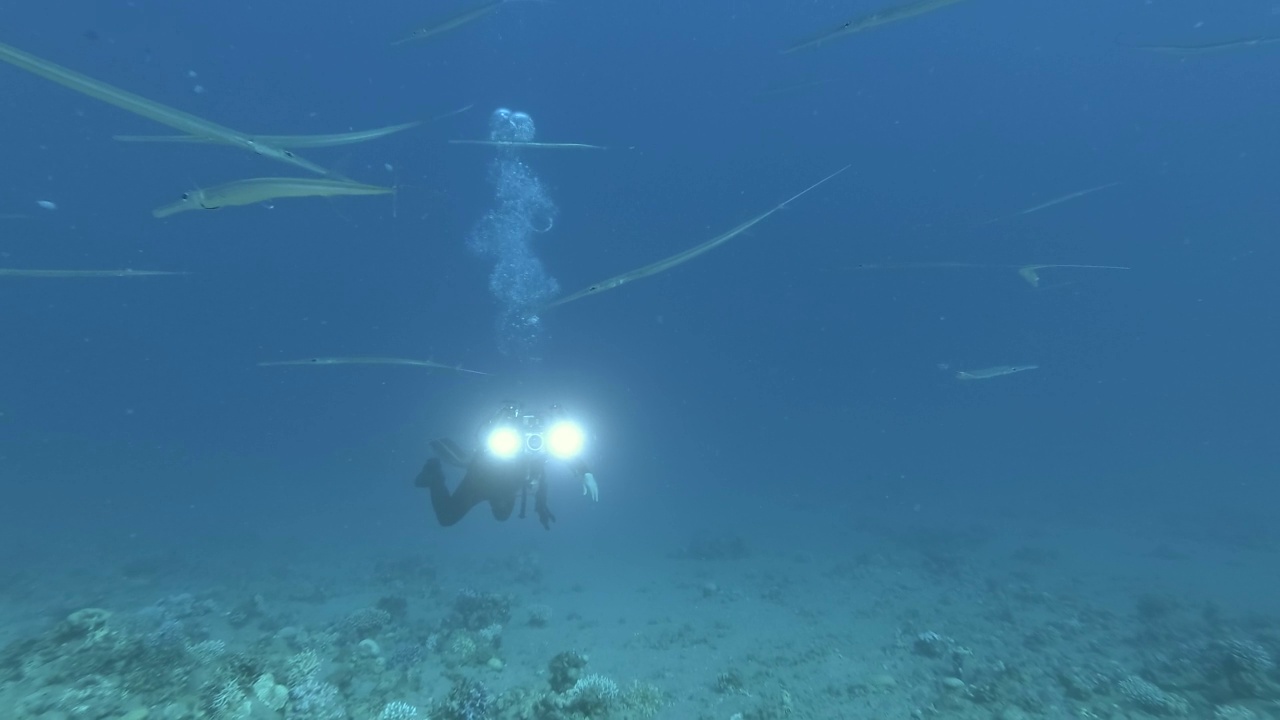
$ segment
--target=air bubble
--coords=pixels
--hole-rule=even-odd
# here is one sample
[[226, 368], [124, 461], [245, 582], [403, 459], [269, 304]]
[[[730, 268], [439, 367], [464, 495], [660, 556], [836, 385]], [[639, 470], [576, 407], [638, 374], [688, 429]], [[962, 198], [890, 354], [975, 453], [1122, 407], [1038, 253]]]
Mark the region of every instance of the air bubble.
[[[559, 292], [559, 285], [546, 271], [533, 249], [533, 237], [552, 230], [558, 210], [537, 177], [512, 148], [501, 148], [488, 173], [495, 192], [495, 205], [477, 222], [466, 242], [472, 251], [495, 262], [489, 280], [489, 288], [499, 307], [497, 326], [499, 350], [522, 360], [533, 360], [543, 331], [537, 311]], [[500, 108], [490, 116], [490, 140], [504, 142], [531, 142], [535, 134], [534, 122], [528, 114]]]

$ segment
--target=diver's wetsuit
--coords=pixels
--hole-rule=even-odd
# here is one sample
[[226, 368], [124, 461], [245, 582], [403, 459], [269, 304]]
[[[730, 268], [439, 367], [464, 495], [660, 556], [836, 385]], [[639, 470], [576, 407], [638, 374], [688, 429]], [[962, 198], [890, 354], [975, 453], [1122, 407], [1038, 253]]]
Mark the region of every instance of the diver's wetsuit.
[[[446, 485], [440, 459], [436, 456], [428, 460], [414, 483], [430, 490], [434, 511], [441, 526], [450, 526], [457, 523], [477, 504], [488, 500], [495, 519], [505, 521], [512, 515], [518, 495], [521, 501], [520, 518], [525, 516], [526, 493], [532, 486], [535, 496], [535, 510], [543, 526], [548, 529], [555, 518], [547, 506], [547, 483], [544, 476], [546, 458], [542, 456], [503, 459], [495, 457], [482, 449], [472, 459], [461, 482], [451, 495]], [[568, 462], [575, 475], [580, 478], [588, 471], [586, 463], [579, 458]]]

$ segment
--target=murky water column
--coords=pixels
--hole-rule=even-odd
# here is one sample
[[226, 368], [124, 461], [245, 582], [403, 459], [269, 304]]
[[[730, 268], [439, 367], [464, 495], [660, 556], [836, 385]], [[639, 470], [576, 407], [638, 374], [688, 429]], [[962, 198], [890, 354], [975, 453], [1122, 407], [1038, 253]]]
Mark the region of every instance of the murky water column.
[[[557, 210], [538, 179], [520, 157], [518, 148], [499, 148], [488, 173], [495, 190], [495, 205], [479, 221], [472, 231], [467, 242], [470, 249], [495, 263], [489, 279], [489, 288], [499, 307], [496, 325], [498, 345], [502, 352], [522, 360], [536, 360], [541, 337], [541, 322], [536, 310], [559, 292], [558, 283], [549, 276], [535, 253], [534, 246], [539, 237], [552, 229]], [[535, 127], [529, 114], [499, 108], [490, 117], [490, 140], [507, 142], [531, 142], [535, 135]]]

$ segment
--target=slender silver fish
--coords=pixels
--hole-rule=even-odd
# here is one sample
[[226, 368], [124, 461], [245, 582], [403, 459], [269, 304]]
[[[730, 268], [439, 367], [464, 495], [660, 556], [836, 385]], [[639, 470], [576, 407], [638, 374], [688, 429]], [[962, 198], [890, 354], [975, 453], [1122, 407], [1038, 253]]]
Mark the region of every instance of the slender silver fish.
[[800, 50], [818, 46], [839, 38], [851, 35], [880, 26], [928, 13], [959, 1], [960, 0], [922, 0], [922, 1], [885, 9], [847, 21], [836, 28], [813, 37], [796, 43], [782, 51], [782, 54], [789, 54]]
[[1030, 214], [1077, 198], [1119, 185], [1119, 181], [1115, 181], [1105, 184], [1070, 193], [1050, 200], [1023, 210], [1016, 214], [1023, 215]]
[[253, 178], [236, 181], [213, 187], [197, 189], [183, 194], [178, 201], [155, 209], [151, 213], [159, 219], [184, 211], [201, 209], [210, 210], [224, 207], [249, 205], [280, 198], [348, 196], [353, 195], [377, 195], [394, 193], [394, 188], [324, 178]]
[[321, 366], [344, 365], [394, 365], [419, 367], [435, 370], [441, 370], [463, 374], [490, 375], [488, 373], [467, 369], [460, 366], [450, 366], [430, 360], [411, 359], [391, 357], [318, 357], [296, 360], [274, 361], [261, 362], [257, 364], [262, 367], [283, 366]]
[[273, 159], [323, 175], [331, 175], [328, 170], [302, 158], [283, 148], [256, 141], [249, 135], [147, 99], [42, 59], [0, 42], [0, 59], [17, 67], [91, 97], [189, 134], [211, 138], [218, 142], [246, 149], [259, 155]]
[[394, 41], [392, 45], [400, 45], [405, 43], [425, 40], [432, 37], [458, 28], [483, 17], [494, 11], [508, 0], [490, 0], [449, 17], [417, 29], [404, 38]]
[[1012, 365], [998, 366], [968, 371], [956, 371], [955, 378], [961, 380], [982, 380], [1009, 375], [1021, 372], [1038, 369], [1038, 365], [1029, 364], [1027, 365]]
[[963, 262], [947, 262], [894, 263], [860, 263], [853, 269], [862, 270], [903, 270], [926, 269], [950, 269], [954, 268], [969, 269], [1002, 269], [1023, 267], [1016, 265], [967, 263]]
[[1057, 205], [1119, 185], [1119, 180], [1066, 194], [1011, 214], [990, 219], [982, 224], [990, 224], [1016, 217], [1031, 214]]
[[1099, 265], [1076, 264], [1036, 264], [1019, 267], [1017, 271], [1020, 276], [1033, 287], [1039, 287], [1041, 280], [1037, 271], [1044, 269], [1063, 268], [1128, 270], [1132, 268], [1121, 266]]
[[77, 270], [55, 269], [26, 269], [0, 268], [0, 277], [62, 278], [94, 278], [117, 277], [136, 277], [186, 275], [190, 273], [178, 271], [153, 271], [128, 269], [106, 270]]
[[[250, 136], [253, 140], [285, 148], [304, 147], [327, 147], [371, 141], [421, 125], [423, 121], [412, 121], [406, 123], [360, 131], [332, 134], [308, 135], [258, 135]], [[114, 135], [115, 140], [129, 142], [166, 142], [211, 143], [222, 142], [218, 139], [194, 135], [141, 136], [137, 135]], [[431, 118], [431, 123], [460, 114], [474, 107], [474, 103]]]
[[1033, 287], [1039, 287], [1040, 279], [1038, 271], [1043, 269], [1066, 268], [1128, 270], [1132, 268], [1121, 266], [1078, 264], [1041, 264], [1019, 265], [967, 263], [961, 262], [928, 262], [924, 263], [866, 263], [858, 265], [855, 269], [864, 270], [887, 270], [933, 268], [946, 269], [950, 268], [973, 269], [1014, 269], [1026, 281]]
[[[344, 133], [313, 135], [255, 135], [250, 137], [253, 141], [282, 148], [327, 147], [365, 142], [388, 136], [420, 125], [420, 120], [400, 124], [372, 129]], [[133, 142], [206, 143], [223, 143], [221, 139], [200, 135], [144, 135], [116, 135], [112, 137], [118, 141]]]
[[1207, 54], [1267, 45], [1280, 42], [1280, 36], [1255, 36], [1222, 41], [1199, 44], [1167, 44], [1129, 45], [1130, 48], [1176, 55], [1192, 55]]
[[609, 148], [603, 146], [579, 143], [557, 143], [535, 142], [477, 140], [458, 139], [460, 140], [449, 140], [449, 144], [468, 145], [476, 145], [525, 149], [572, 149], [605, 150]]
[[768, 210], [744, 222], [730, 230], [703, 243], [651, 264], [594, 284], [572, 294], [554, 301], [543, 307], [544, 310], [569, 303], [587, 296], [598, 294], [618, 287], [629, 282], [654, 275], [691, 260], [740, 235], [799, 198], [847, 170], [852, 165], [846, 165]]

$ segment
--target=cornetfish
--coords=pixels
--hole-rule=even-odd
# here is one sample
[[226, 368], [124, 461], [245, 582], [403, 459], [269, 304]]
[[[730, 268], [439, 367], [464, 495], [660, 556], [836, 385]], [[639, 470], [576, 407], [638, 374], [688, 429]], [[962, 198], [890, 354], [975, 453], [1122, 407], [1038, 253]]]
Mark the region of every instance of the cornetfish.
[[577, 149], [604, 150], [608, 148], [603, 146], [579, 143], [560, 143], [508, 141], [456, 139], [458, 140], [449, 140], [449, 144], [468, 145], [475, 145], [526, 149]]
[[987, 368], [968, 371], [957, 371], [955, 374], [956, 379], [963, 380], [980, 380], [987, 379], [1038, 369], [1038, 365], [1029, 364], [1027, 365], [1016, 365], [998, 366]]
[[796, 43], [782, 51], [782, 54], [788, 54], [804, 49], [817, 46], [838, 38], [854, 34], [879, 26], [903, 20], [930, 12], [960, 0], [923, 0], [919, 2], [885, 9], [847, 21], [836, 28], [810, 39]]
[[543, 309], [548, 309], [574, 301], [578, 299], [610, 290], [632, 281], [654, 275], [681, 264], [709, 251], [743, 233], [789, 204], [848, 169], [851, 165], [846, 165], [761, 214], [751, 218], [730, 230], [703, 243], [651, 264], [594, 284], [572, 294], [549, 303]]
[[508, 0], [491, 0], [481, 4], [435, 23], [421, 27], [415, 30], [407, 36], [392, 43], [393, 46], [415, 41], [421, 41], [457, 28], [476, 20], [492, 12]]
[[435, 370], [442, 370], [465, 374], [489, 375], [488, 373], [467, 369], [460, 366], [450, 366], [430, 360], [425, 360], [374, 356], [376, 357], [321, 357], [296, 360], [273, 361], [259, 362], [259, 366], [267, 367], [272, 366], [309, 366], [363, 364], [394, 365], [422, 367]]
[[305, 178], [273, 178], [269, 177], [240, 180], [209, 188], [201, 188], [183, 194], [179, 201], [152, 210], [154, 217], [163, 218], [183, 211], [201, 209], [209, 210], [230, 206], [249, 205], [273, 199], [291, 197], [325, 197], [349, 195], [374, 195], [394, 193], [394, 188], [338, 180]]
[[1043, 269], [1066, 268], [1129, 270], [1129, 267], [1091, 264], [1030, 264], [1026, 265], [986, 264], [955, 262], [925, 262], [921, 263], [864, 263], [859, 265], [854, 269], [863, 270], [882, 270], [905, 269], [935, 268], [950, 269], [954, 268], [967, 269], [1014, 269], [1027, 282], [1033, 287], [1039, 287], [1040, 281], [1038, 271]]
[[1016, 217], [1030, 214], [1082, 197], [1119, 185], [1119, 180], [1108, 183], [1069, 193], [1005, 216], [993, 218], [983, 223], [985, 225]]
[[[370, 141], [421, 125], [421, 120], [367, 130], [342, 133], [314, 135], [258, 135], [250, 136], [253, 141], [282, 148], [327, 147]], [[174, 142], [197, 143], [217, 143], [226, 141], [204, 135], [160, 135], [154, 136], [124, 135], [114, 135], [114, 140], [130, 142]]]
[[0, 268], [0, 276], [15, 277], [54, 278], [91, 278], [114, 277], [134, 277], [184, 275], [189, 273], [184, 272], [135, 270], [131, 269], [103, 270], [29, 269]]
[[215, 141], [249, 150], [259, 155], [278, 160], [323, 175], [331, 175], [328, 170], [302, 158], [283, 148], [255, 140], [249, 135], [150, 100], [78, 73], [0, 42], [0, 59], [17, 67], [91, 97], [189, 134], [211, 138]]
[[1041, 280], [1037, 271], [1044, 269], [1065, 268], [1098, 269], [1127, 270], [1132, 268], [1121, 266], [1099, 265], [1076, 264], [1037, 264], [1033, 265], [1028, 265], [1017, 268], [1018, 274], [1029, 284], [1033, 287], [1039, 287]]
[[1209, 43], [1182, 45], [1173, 44], [1161, 45], [1133, 45], [1127, 46], [1137, 49], [1180, 55], [1190, 55], [1211, 53], [1265, 45], [1280, 42], [1280, 36], [1257, 36]]
[[1022, 210], [1016, 214], [1023, 215], [1030, 214], [1074, 199], [1116, 186], [1119, 182], [1116, 181], [1070, 193]]

